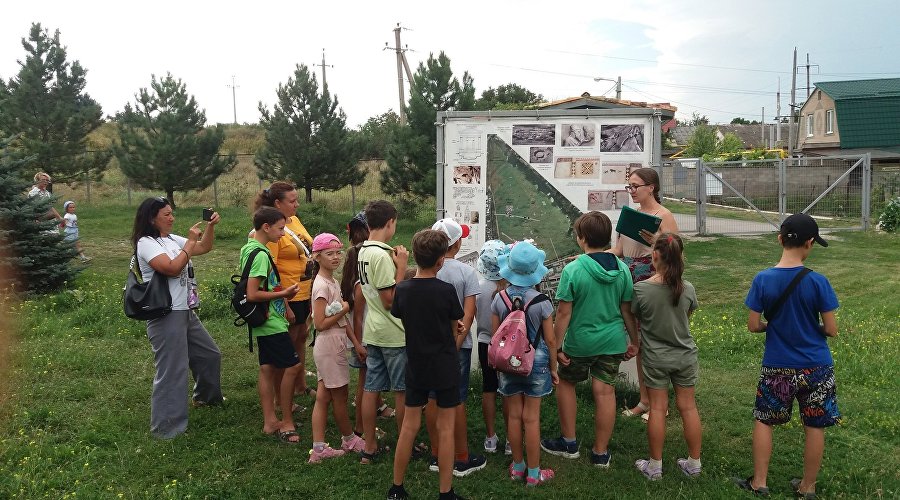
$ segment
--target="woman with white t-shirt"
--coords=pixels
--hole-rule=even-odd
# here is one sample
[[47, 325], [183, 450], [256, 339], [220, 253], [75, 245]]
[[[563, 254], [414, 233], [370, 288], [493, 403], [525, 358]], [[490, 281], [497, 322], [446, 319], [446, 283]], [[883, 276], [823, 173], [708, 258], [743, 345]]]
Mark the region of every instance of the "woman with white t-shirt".
[[175, 437], [186, 430], [188, 421], [188, 404], [183, 391], [189, 368], [194, 377], [193, 402], [199, 406], [220, 404], [223, 400], [220, 381], [221, 355], [218, 347], [193, 310], [200, 305], [191, 257], [204, 254], [213, 249], [214, 228], [221, 218], [215, 212], [202, 233], [200, 221], [189, 229], [187, 238], [171, 233], [175, 219], [172, 207], [166, 198], [158, 197], [145, 199], [137, 209], [132, 237], [142, 278], [147, 283], [156, 272], [167, 276], [172, 302], [172, 310], [167, 316], [147, 321], [147, 334], [153, 351], [156, 370], [151, 399], [151, 432], [154, 436], [166, 439]]

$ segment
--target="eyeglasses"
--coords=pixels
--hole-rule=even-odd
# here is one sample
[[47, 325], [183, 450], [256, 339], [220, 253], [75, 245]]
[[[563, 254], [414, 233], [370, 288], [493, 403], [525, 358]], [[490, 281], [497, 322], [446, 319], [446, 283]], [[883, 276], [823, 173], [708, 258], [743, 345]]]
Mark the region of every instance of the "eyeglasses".
[[625, 190], [629, 192], [635, 192], [640, 187], [648, 186], [651, 184], [643, 184], [639, 185], [635, 184], [627, 184], [629, 185], [625, 185]]

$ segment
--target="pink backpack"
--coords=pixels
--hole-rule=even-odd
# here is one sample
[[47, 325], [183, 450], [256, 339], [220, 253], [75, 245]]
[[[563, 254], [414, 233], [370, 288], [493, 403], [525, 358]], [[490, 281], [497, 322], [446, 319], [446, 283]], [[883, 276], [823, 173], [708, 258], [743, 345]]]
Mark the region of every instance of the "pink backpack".
[[525, 376], [530, 375], [534, 362], [535, 351], [542, 338], [542, 325], [538, 326], [534, 343], [529, 340], [527, 325], [527, 310], [531, 305], [550, 300], [545, 294], [539, 294], [523, 306], [520, 297], [511, 302], [506, 290], [500, 290], [500, 295], [510, 312], [503, 320], [494, 334], [488, 347], [488, 364], [498, 371], [514, 375]]

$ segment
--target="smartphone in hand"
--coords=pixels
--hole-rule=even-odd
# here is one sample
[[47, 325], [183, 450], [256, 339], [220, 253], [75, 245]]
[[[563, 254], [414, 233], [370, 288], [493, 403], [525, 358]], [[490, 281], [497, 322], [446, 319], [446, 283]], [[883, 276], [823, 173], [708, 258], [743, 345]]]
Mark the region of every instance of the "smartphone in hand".
[[211, 221], [214, 211], [212, 208], [204, 208], [202, 214], [202, 220], [205, 221]]

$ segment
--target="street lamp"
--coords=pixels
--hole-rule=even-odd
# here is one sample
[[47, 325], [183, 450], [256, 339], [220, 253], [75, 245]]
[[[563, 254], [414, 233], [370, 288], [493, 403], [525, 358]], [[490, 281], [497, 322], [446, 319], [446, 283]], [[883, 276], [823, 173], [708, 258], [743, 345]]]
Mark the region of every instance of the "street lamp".
[[616, 83], [616, 99], [619, 100], [621, 99], [621, 75], [615, 80], [607, 78], [599, 77], [594, 78], [594, 81], [598, 82], [601, 81], [608, 81]]

